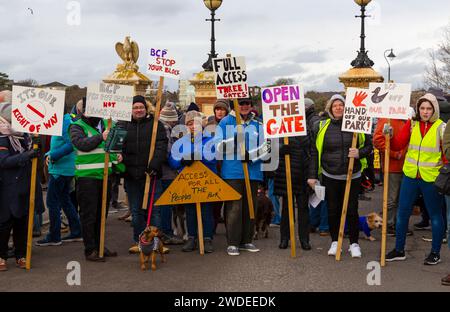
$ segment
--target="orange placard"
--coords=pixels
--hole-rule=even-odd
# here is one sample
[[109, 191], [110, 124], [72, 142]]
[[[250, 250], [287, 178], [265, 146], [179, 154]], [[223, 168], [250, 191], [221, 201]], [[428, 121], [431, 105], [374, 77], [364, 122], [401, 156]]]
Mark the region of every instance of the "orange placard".
[[199, 161], [195, 161], [192, 165], [184, 168], [154, 205], [170, 205], [211, 202], [239, 200], [242, 196], [203, 164]]

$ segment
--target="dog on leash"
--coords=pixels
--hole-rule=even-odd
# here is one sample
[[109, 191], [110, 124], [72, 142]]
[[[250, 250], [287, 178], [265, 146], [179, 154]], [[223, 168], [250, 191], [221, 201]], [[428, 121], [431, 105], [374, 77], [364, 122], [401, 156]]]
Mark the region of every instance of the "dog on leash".
[[257, 202], [257, 206], [255, 218], [255, 230], [254, 239], [257, 240], [261, 237], [268, 238], [269, 230], [269, 226], [274, 215], [273, 205], [270, 199], [266, 196], [264, 187], [260, 186], [258, 190]]
[[374, 212], [372, 212], [365, 216], [359, 217], [359, 230], [363, 232], [364, 232], [365, 238], [366, 239], [371, 241], [375, 241], [376, 239], [371, 235], [371, 231], [374, 230], [379, 229], [382, 227], [383, 221], [382, 217], [378, 214]]
[[150, 256], [151, 258], [151, 267], [152, 271], [156, 271], [156, 253], [160, 253], [161, 257], [161, 261], [163, 264], [166, 260], [163, 251], [163, 243], [161, 239], [162, 234], [160, 230], [156, 227], [152, 226], [148, 226], [141, 234], [139, 237], [140, 264], [141, 270], [148, 270]]

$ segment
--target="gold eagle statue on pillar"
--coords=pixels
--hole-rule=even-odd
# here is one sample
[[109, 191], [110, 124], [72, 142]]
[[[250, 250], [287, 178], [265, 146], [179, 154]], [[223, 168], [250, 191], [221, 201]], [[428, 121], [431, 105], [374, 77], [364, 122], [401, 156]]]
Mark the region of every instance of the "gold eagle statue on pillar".
[[[117, 65], [117, 71], [122, 72], [137, 72], [138, 68], [136, 64], [139, 56], [139, 51], [138, 44], [130, 39], [130, 36], [126, 36], [123, 43], [117, 42], [115, 46], [116, 51], [119, 56], [124, 62], [124, 63]], [[128, 76], [128, 74], [125, 75]]]

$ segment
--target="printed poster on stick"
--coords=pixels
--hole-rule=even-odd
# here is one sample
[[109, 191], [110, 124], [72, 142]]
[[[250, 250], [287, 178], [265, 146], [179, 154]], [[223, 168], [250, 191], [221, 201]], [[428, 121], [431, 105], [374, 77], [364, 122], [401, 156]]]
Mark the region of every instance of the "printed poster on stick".
[[303, 85], [291, 85], [289, 86], [277, 86], [262, 89], [262, 106], [264, 122], [264, 135], [266, 139], [288, 137], [299, 136], [303, 136], [307, 135], [307, 131], [305, 123], [306, 119], [305, 113]]
[[20, 132], [36, 134], [62, 136], [62, 128], [64, 111], [65, 91], [30, 87], [13, 86], [12, 95], [12, 108], [11, 125], [13, 129]]
[[131, 121], [132, 109], [132, 103], [134, 94], [134, 90], [133, 86], [114, 84], [109, 84], [100, 82], [102, 83], [90, 83], [88, 86], [86, 100], [86, 110], [85, 114], [90, 117], [96, 117], [106, 119], [110, 118], [114, 120]]
[[147, 73], [157, 76], [161, 76], [178, 80], [180, 79], [180, 65], [178, 60], [171, 54], [169, 54], [168, 49], [162, 49], [150, 48], [149, 59], [147, 66]]
[[229, 57], [225, 58], [216, 58], [212, 60], [213, 66], [213, 70], [215, 74], [215, 82], [217, 99], [231, 99], [248, 98], [249, 94], [247, 79], [246, 66], [244, 57]]
[[371, 117], [380, 118], [386, 118], [407, 120], [409, 117], [408, 112], [409, 112], [411, 93], [411, 84], [399, 83], [369, 83], [369, 98], [367, 102], [368, 106], [368, 113]]
[[369, 93], [367, 89], [351, 88], [347, 89], [346, 101], [344, 109], [343, 119], [342, 126], [342, 131], [357, 133], [371, 134], [372, 120], [370, 116], [368, 116], [368, 99]]

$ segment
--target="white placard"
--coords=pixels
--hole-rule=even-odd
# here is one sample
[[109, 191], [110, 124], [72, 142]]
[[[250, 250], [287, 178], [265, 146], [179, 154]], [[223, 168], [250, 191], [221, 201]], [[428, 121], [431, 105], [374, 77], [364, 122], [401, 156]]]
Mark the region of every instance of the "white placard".
[[86, 108], [85, 115], [91, 117], [97, 117], [105, 119], [109, 119], [127, 121], [131, 121], [132, 113], [132, 103], [134, 94], [134, 90], [133, 86], [102, 83], [90, 83], [88, 86], [86, 100]]
[[17, 131], [26, 133], [61, 136], [62, 133], [64, 109], [65, 91], [30, 87], [13, 86], [12, 95], [12, 114], [11, 118], [12, 124], [12, 128]]
[[264, 127], [264, 135], [266, 139], [273, 138], [278, 138], [298, 136], [303, 136], [307, 135], [303, 85], [291, 85], [289, 86], [278, 86], [266, 88], [263, 88], [261, 93]]
[[367, 101], [368, 111], [369, 116], [377, 118], [382, 118], [401, 119], [405, 120], [409, 119], [409, 112], [411, 93], [411, 84], [397, 83], [369, 83], [369, 97]]
[[248, 98], [249, 94], [247, 80], [246, 66], [244, 57], [228, 57], [226, 58], [218, 58], [212, 59], [213, 69], [215, 73], [215, 83], [217, 99], [231, 99]]
[[167, 49], [161, 49], [151, 48], [150, 50], [148, 62], [147, 67], [147, 72], [153, 75], [158, 76], [162, 76], [174, 79], [179, 80], [181, 71], [179, 62], [174, 55], [170, 54]]
[[371, 134], [372, 122], [372, 118], [367, 114], [368, 110], [368, 105], [367, 105], [369, 93], [367, 89], [352, 88], [348, 88], [347, 91], [342, 126], [342, 131], [350, 132], [359, 133]]

